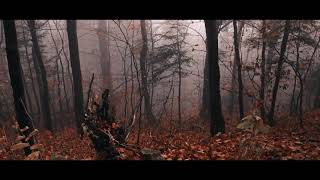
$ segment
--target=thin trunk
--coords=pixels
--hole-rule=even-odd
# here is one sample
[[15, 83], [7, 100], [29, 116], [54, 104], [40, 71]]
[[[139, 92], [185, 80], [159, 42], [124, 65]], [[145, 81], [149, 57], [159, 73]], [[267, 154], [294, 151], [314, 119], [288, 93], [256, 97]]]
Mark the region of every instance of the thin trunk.
[[128, 96], [127, 98], [128, 94], [128, 84], [127, 80], [128, 81], [127, 75], [126, 64], [126, 60], [125, 62], [126, 58], [126, 50], [125, 53], [125, 57], [123, 63], [124, 74], [125, 82], [125, 108], [124, 110], [125, 114], [125, 118], [127, 118], [128, 104]]
[[141, 90], [138, 92], [140, 92], [140, 96], [139, 100], [140, 98], [139, 102], [140, 100], [139, 105], [139, 113], [138, 128], [138, 135], [136, 143], [137, 144], [139, 145], [140, 140], [141, 128], [141, 124], [142, 110], [142, 97]]
[[[232, 113], [234, 112], [234, 105], [236, 104], [235, 100], [236, 92], [237, 77], [238, 79], [237, 70], [238, 70], [237, 68], [238, 66], [236, 56], [234, 56], [234, 60], [232, 69], [232, 73], [231, 88], [230, 97], [229, 108]], [[242, 35], [242, 31], [244, 26], [244, 22], [242, 20], [239, 24], [239, 27], [237, 29], [237, 39], [239, 50], [240, 52], [241, 47]], [[249, 47], [247, 53], [247, 59], [248, 57], [249, 51]]]
[[42, 97], [40, 98], [41, 102], [41, 106], [43, 109], [42, 114], [43, 112], [43, 116], [45, 128], [50, 131], [54, 130], [52, 128], [52, 122], [50, 108], [50, 99], [48, 87], [47, 76], [46, 70], [44, 65], [40, 49], [38, 42], [38, 39], [35, 26], [35, 21], [33, 20], [27, 20], [30, 31], [32, 40], [34, 52], [36, 57], [35, 60], [39, 66], [41, 81], [42, 89], [42, 93], [40, 93]]
[[[154, 51], [154, 41], [152, 28], [153, 24], [152, 26], [152, 20], [150, 20], [151, 29], [150, 31], [151, 47], [151, 57], [153, 57]], [[154, 83], [152, 79], [151, 81], [151, 88], [149, 88], [151, 93], [150, 102], [151, 105], [153, 105], [154, 89]], [[154, 73], [154, 67], [152, 63], [151, 65], [151, 77], [153, 77]]]
[[[131, 59], [130, 63], [131, 79], [131, 90], [130, 97], [131, 109], [131, 113], [132, 115], [135, 111], [134, 102], [134, 94], [133, 96], [134, 90], [134, 75], [133, 68], [134, 54], [133, 56], [132, 51], [129, 52], [131, 52], [130, 61]], [[132, 40], [131, 44], [134, 44], [134, 32], [135, 32], [133, 28], [132, 33]], [[134, 21], [133, 22], [134, 24]]]
[[303, 87], [304, 89], [302, 77], [300, 77], [299, 79], [300, 81], [299, 80], [300, 84], [300, 85], [299, 100], [300, 98], [299, 103], [299, 121], [300, 127], [303, 127]]
[[58, 83], [57, 86], [57, 90], [59, 101], [59, 106], [60, 114], [63, 110], [63, 106], [62, 103], [61, 92], [60, 85], [61, 87], [60, 83], [61, 85], [60, 79], [59, 68], [58, 59], [56, 59], [56, 67], [57, 79]]
[[[51, 93], [52, 99], [50, 106], [51, 106], [52, 118], [53, 119], [52, 124], [52, 128], [53, 130], [57, 130], [56, 125], [57, 118], [56, 113], [57, 112], [56, 109], [56, 105], [55, 101], [56, 99], [56, 95], [54, 90], [54, 86], [53, 85]], [[54, 81], [56, 81], [56, 78], [54, 78]]]
[[242, 67], [240, 57], [239, 47], [238, 36], [237, 27], [237, 23], [234, 19], [233, 23], [234, 29], [234, 39], [235, 55], [235, 59], [237, 64], [238, 78], [238, 95], [239, 109], [240, 119], [243, 119], [244, 115], [243, 108], [243, 91], [242, 76], [242, 72], [241, 74]]
[[111, 70], [111, 60], [110, 45], [110, 37], [109, 35], [110, 31], [109, 20], [107, 20], [107, 58], [108, 56], [107, 61], [107, 80], [111, 94], [111, 98], [112, 96], [112, 92], [113, 94], [112, 88], [113, 90], [113, 85], [112, 81], [113, 82]]
[[202, 103], [200, 113], [200, 118], [207, 119], [209, 118], [209, 109], [208, 93], [209, 95], [208, 86], [208, 59], [207, 54], [205, 58], [204, 77], [203, 81], [202, 98]]
[[217, 29], [216, 20], [205, 20], [205, 26], [207, 37], [207, 48], [208, 60], [209, 82], [209, 95], [210, 101], [209, 99], [210, 109], [210, 128], [211, 136], [213, 136], [219, 132], [224, 133], [225, 129], [225, 125], [221, 107], [220, 83], [220, 72], [219, 68], [218, 47], [218, 34]]
[[269, 114], [269, 124], [273, 126], [275, 122], [274, 121], [274, 113], [276, 101], [278, 89], [281, 77], [282, 66], [284, 61], [284, 57], [286, 50], [288, 39], [290, 32], [289, 33], [290, 27], [290, 20], [286, 20], [285, 23], [284, 33], [283, 38], [281, 44], [280, 55], [277, 68], [275, 74], [275, 78], [276, 76], [275, 82], [272, 93], [272, 97], [271, 108]]
[[266, 22], [267, 21], [263, 20], [262, 25], [262, 39], [263, 43], [262, 44], [261, 61], [260, 67], [261, 69], [260, 82], [261, 80], [260, 95], [260, 113], [263, 120], [265, 120], [265, 86], [265, 57], [266, 43], [266, 39], [265, 35], [266, 31]]
[[[297, 73], [295, 73], [294, 81], [294, 85], [291, 99], [290, 106], [290, 114], [298, 112], [297, 111], [297, 105], [298, 101], [296, 104], [295, 95], [297, 80]], [[299, 66], [301, 65], [299, 65], [300, 51], [299, 53], [300, 49], [300, 45], [299, 42], [297, 42], [296, 47], [297, 54], [296, 59], [296, 71], [299, 71]]]
[[180, 49], [179, 36], [179, 32], [178, 27], [179, 29], [178, 21], [177, 24], [177, 31], [176, 38], [177, 44], [177, 48], [178, 56], [177, 54], [178, 62], [178, 119], [179, 127], [180, 129], [182, 124], [181, 119], [181, 82], [182, 84], [181, 79], [182, 72], [181, 65], [181, 58]]
[[296, 84], [297, 79], [297, 75], [295, 73], [294, 82], [293, 89], [290, 102], [290, 115], [292, 115], [295, 111], [296, 113], [295, 106], [295, 96], [296, 86], [297, 82]]
[[[172, 126], [173, 120], [173, 116], [174, 102], [174, 96], [175, 98], [174, 94], [175, 90], [173, 86], [172, 98], [171, 101], [171, 106], [170, 121], [170, 135], [172, 135], [173, 127]], [[172, 79], [172, 85], [173, 83], [173, 77]]]
[[228, 104], [230, 104], [229, 108], [232, 113], [234, 112], [234, 106], [236, 102], [235, 101], [236, 91], [236, 87], [237, 71], [237, 64], [235, 58], [234, 60], [232, 70], [231, 88], [231, 90], [230, 95], [231, 95], [230, 99], [230, 103]]
[[133, 56], [131, 55], [130, 69], [131, 71], [131, 90], [130, 97], [131, 109], [131, 113], [135, 112], [134, 111], [134, 94], [133, 96], [134, 92], [134, 80], [133, 65]]
[[83, 133], [81, 126], [82, 121], [83, 123], [84, 114], [83, 93], [82, 82], [82, 78], [80, 62], [78, 43], [77, 32], [76, 20], [67, 20], [67, 29], [69, 44], [69, 48], [71, 65], [73, 78], [74, 86], [73, 84], [74, 90], [74, 103], [75, 121], [78, 129], [77, 129], [79, 134]]

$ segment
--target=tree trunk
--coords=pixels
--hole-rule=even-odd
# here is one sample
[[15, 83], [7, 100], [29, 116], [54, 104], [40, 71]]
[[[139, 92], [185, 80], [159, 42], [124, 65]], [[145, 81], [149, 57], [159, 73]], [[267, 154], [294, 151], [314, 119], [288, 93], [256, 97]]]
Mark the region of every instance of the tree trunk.
[[143, 44], [142, 49], [140, 55], [140, 66], [141, 72], [142, 90], [142, 95], [144, 98], [144, 102], [147, 119], [154, 125], [154, 124], [156, 121], [156, 120], [152, 112], [152, 108], [150, 102], [150, 97], [147, 88], [147, 79], [146, 64], [146, 60], [148, 48], [147, 43], [147, 34], [146, 29], [145, 20], [141, 20], [140, 22], [141, 28], [141, 32]]
[[218, 57], [218, 35], [217, 31], [216, 20], [205, 20], [205, 25], [207, 37], [207, 50], [208, 60], [209, 82], [209, 91], [210, 117], [211, 121], [209, 122], [211, 123], [210, 128], [211, 136], [212, 136], [220, 132], [224, 133], [225, 129], [225, 125], [221, 107], [220, 84], [219, 58]]
[[303, 127], [303, 87], [304, 89], [302, 77], [299, 77], [300, 86], [299, 99], [299, 123], [300, 127]]
[[208, 88], [208, 75], [209, 77], [208, 70], [208, 58], [207, 54], [205, 59], [204, 76], [203, 82], [202, 97], [202, 103], [200, 113], [200, 118], [207, 119], [209, 118], [209, 103], [208, 96], [209, 92]]
[[280, 55], [277, 68], [275, 74], [275, 78], [276, 76], [275, 82], [272, 93], [272, 97], [271, 108], [269, 114], [269, 122], [272, 127], [274, 124], [274, 113], [276, 101], [279, 84], [281, 77], [282, 66], [284, 61], [284, 57], [287, 45], [288, 39], [290, 32], [289, 33], [290, 27], [290, 20], [286, 20], [285, 23], [284, 33], [283, 38], [281, 44]]
[[57, 79], [58, 83], [57, 86], [57, 90], [59, 101], [59, 109], [61, 114], [63, 111], [62, 99], [61, 94], [61, 92], [60, 85], [61, 87], [60, 83], [61, 85], [59, 70], [59, 66], [58, 59], [56, 59], [56, 67]]
[[[234, 56], [234, 60], [232, 69], [232, 73], [231, 88], [230, 97], [229, 108], [232, 113], [234, 112], [234, 105], [236, 104], [235, 100], [236, 92], [236, 80], [238, 77], [237, 73], [238, 69], [237, 68], [238, 66], [236, 56]], [[237, 28], [237, 41], [239, 52], [241, 48], [242, 34], [242, 30], [244, 26], [244, 22], [242, 20], [239, 24], [239, 28]], [[248, 52], [247, 55], [249, 54]], [[240, 58], [240, 55], [239, 56]]]
[[[16, 115], [16, 119], [21, 130], [27, 126], [30, 128], [27, 130], [22, 133], [27, 137], [34, 129], [33, 125], [32, 120], [24, 107], [25, 101], [24, 90], [22, 78], [22, 74], [20, 60], [18, 47], [17, 42], [17, 36], [16, 32], [15, 23], [13, 20], [3, 20], [4, 29], [5, 37], [6, 49], [8, 65], [9, 72], [11, 85], [12, 86], [14, 102]], [[26, 155], [29, 155], [31, 153], [30, 146], [24, 149]], [[31, 145], [35, 144], [34, 143], [34, 139], [30, 138], [31, 139], [27, 142]]]
[[35, 25], [35, 21], [33, 20], [28, 20], [28, 25], [30, 30], [33, 46], [34, 51], [36, 56], [35, 60], [39, 66], [41, 81], [42, 88], [39, 88], [43, 90], [41, 94], [40, 92], [41, 98], [40, 97], [41, 102], [41, 106], [43, 109], [42, 113], [44, 121], [45, 128], [51, 131], [53, 130], [52, 127], [52, 122], [50, 108], [49, 103], [50, 105], [50, 99], [48, 87], [46, 72], [45, 68], [41, 54], [40, 49], [38, 42]]
[[110, 57], [108, 41], [109, 37], [108, 32], [107, 25], [105, 21], [106, 20], [98, 20], [98, 29], [97, 34], [99, 42], [100, 57], [101, 73], [103, 81], [103, 86], [102, 84], [103, 89], [110, 89], [111, 85], [110, 79], [109, 75], [110, 77]]
[[83, 98], [82, 78], [79, 54], [78, 42], [77, 33], [76, 20], [67, 20], [67, 29], [69, 44], [69, 48], [71, 65], [74, 85], [73, 84], [74, 90], [74, 103], [75, 121], [78, 129], [78, 133], [82, 135], [83, 132], [81, 128], [81, 122], [83, 122], [84, 115]]
[[294, 80], [293, 89], [290, 102], [290, 115], [292, 115], [295, 111], [296, 113], [296, 109], [295, 106], [296, 108], [295, 103], [295, 96], [296, 86], [297, 82], [296, 84], [297, 80], [297, 75], [295, 74]]
[[318, 85], [317, 90], [314, 102], [314, 108], [320, 108], [320, 85], [319, 87]]
[[[154, 41], [152, 27], [153, 27], [152, 22], [152, 20], [150, 20], [150, 31], [151, 47], [151, 57], [153, 57], [154, 53]], [[152, 79], [150, 87], [151, 86], [149, 89], [151, 94], [150, 100], [150, 104], [153, 105], [154, 91], [154, 82]], [[151, 65], [151, 77], [155, 76], [154, 75], [154, 67], [152, 63]]]
[[260, 113], [263, 120], [265, 120], [265, 85], [265, 57], [266, 43], [266, 39], [265, 35], [266, 31], [266, 22], [264, 19], [262, 22], [262, 47], [261, 58], [261, 62], [260, 66], [261, 70], [260, 80], [261, 84], [259, 96], [260, 96]]
[[181, 128], [181, 123], [182, 125], [181, 118], [181, 84], [182, 86], [181, 78], [182, 74], [181, 59], [180, 49], [179, 36], [179, 29], [178, 31], [179, 27], [178, 22], [177, 20], [177, 31], [176, 38], [177, 44], [178, 60], [178, 118], [179, 128]]
[[238, 95], [239, 109], [240, 119], [243, 119], [244, 115], [243, 108], [243, 91], [242, 76], [242, 72], [241, 74], [242, 67], [240, 57], [239, 47], [238, 36], [237, 27], [237, 23], [234, 19], [233, 23], [234, 29], [234, 39], [235, 55], [235, 59], [237, 64], [238, 76]]

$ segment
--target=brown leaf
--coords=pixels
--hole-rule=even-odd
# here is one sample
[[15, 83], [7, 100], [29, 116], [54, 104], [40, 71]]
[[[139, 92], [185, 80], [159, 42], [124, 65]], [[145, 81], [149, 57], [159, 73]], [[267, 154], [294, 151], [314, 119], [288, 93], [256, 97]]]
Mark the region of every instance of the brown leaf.
[[34, 129], [28, 136], [25, 140], [26, 141], [27, 141], [35, 135], [39, 133], [40, 132], [36, 129]]
[[4, 143], [6, 140], [7, 139], [3, 136], [4, 137], [0, 138], [0, 143]]
[[44, 146], [43, 144], [35, 144], [31, 146], [30, 149], [33, 150], [37, 150], [35, 149], [40, 150], [41, 150], [45, 147]]
[[38, 160], [40, 155], [40, 151], [36, 151], [34, 152], [33, 152], [24, 159], [26, 160]]
[[16, 141], [20, 141], [24, 139], [25, 139], [25, 138], [24, 134], [23, 136], [18, 135], [16, 139]]
[[11, 147], [11, 151], [19, 150], [30, 146], [30, 144], [28, 143], [20, 143], [16, 144]]

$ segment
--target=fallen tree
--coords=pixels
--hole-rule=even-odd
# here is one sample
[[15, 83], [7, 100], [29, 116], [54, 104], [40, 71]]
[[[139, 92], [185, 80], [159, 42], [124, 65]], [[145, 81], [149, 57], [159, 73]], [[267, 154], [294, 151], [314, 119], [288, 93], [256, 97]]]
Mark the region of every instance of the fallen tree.
[[143, 159], [153, 160], [160, 159], [160, 155], [159, 151], [152, 150], [148, 149], [140, 149], [140, 147], [133, 145], [127, 143], [129, 135], [132, 130], [135, 123], [135, 115], [138, 108], [135, 109], [130, 120], [129, 125], [125, 127], [124, 125], [117, 121], [115, 117], [110, 113], [109, 107], [109, 89], [106, 89], [102, 94], [101, 99], [101, 103], [96, 102], [90, 98], [92, 90], [92, 85], [94, 78], [94, 73], [90, 83], [88, 93], [84, 120], [81, 125], [84, 132], [83, 134], [89, 136], [92, 142], [94, 147], [97, 154], [96, 160], [111, 160], [122, 159], [124, 158], [120, 152], [118, 152], [117, 148], [121, 147], [133, 152]]

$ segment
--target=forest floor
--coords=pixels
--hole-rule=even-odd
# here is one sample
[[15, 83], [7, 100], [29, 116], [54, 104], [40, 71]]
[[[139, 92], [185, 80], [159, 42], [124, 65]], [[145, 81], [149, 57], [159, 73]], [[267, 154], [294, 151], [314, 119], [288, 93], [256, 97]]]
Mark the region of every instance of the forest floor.
[[[148, 129], [142, 129], [140, 136], [139, 147], [159, 150], [163, 159], [168, 160], [279, 160], [287, 160], [291, 159], [298, 160], [320, 160], [320, 110], [316, 110], [311, 112], [305, 113], [304, 117], [303, 128], [299, 128], [296, 117], [283, 116], [279, 118], [279, 123], [267, 134], [260, 134], [254, 135], [248, 132], [240, 132], [235, 129], [236, 122], [232, 123], [226, 119], [226, 133], [210, 137], [209, 132], [208, 125], [189, 125], [193, 123], [188, 121], [189, 127], [182, 130], [169, 133], [168, 128]], [[39, 143], [44, 145], [39, 158], [46, 160], [94, 160], [96, 156], [90, 140], [88, 137], [81, 140], [74, 129], [67, 128], [59, 132], [53, 134], [47, 131], [40, 131], [39, 135], [37, 139]], [[0, 160], [25, 159], [23, 152], [11, 151], [10, 148], [14, 143], [14, 139], [0, 142]], [[136, 160], [141, 159], [139, 156], [128, 150], [123, 148], [118, 148], [119, 152], [125, 155], [123, 159]], [[135, 131], [130, 135], [129, 144], [136, 144], [137, 132]], [[163, 125], [160, 127], [169, 127]]]

